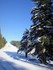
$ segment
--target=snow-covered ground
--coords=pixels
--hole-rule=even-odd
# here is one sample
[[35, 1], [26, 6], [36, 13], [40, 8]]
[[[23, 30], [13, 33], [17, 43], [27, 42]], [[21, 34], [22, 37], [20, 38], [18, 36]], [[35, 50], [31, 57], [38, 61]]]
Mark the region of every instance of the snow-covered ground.
[[[14, 46], [9, 43], [6, 44], [2, 49], [0, 49], [0, 70], [53, 70], [53, 62], [51, 62], [51, 65], [45, 65], [40, 63], [37, 59], [35, 59], [36, 57], [35, 58], [31, 56], [28, 56], [28, 58], [25, 58], [25, 55], [24, 52], [21, 52], [17, 54], [17, 50], [18, 50], [18, 48]], [[35, 60], [34, 59], [35, 59]]]

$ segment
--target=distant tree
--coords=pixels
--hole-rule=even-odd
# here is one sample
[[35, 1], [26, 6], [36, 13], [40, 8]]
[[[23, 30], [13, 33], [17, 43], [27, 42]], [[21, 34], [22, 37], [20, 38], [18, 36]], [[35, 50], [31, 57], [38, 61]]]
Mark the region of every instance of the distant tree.
[[17, 47], [20, 46], [20, 41], [11, 41], [10, 43], [15, 46]]
[[5, 42], [7, 42], [5, 38], [3, 37], [2, 39], [2, 43], [5, 44], [7, 43]]
[[4, 47], [4, 46], [6, 43], [7, 42], [5, 38], [2, 36], [2, 35], [0, 30], [0, 48]]

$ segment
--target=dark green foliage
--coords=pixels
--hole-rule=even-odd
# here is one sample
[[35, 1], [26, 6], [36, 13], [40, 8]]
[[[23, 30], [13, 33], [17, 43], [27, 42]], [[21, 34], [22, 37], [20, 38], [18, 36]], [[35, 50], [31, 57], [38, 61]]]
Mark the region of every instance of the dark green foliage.
[[6, 43], [7, 42], [5, 38], [1, 36], [3, 35], [0, 33], [0, 48], [4, 47], [4, 46]]
[[25, 48], [23, 49], [27, 51], [28, 39], [29, 32], [27, 28], [23, 34], [23, 36], [21, 42], [21, 46]]
[[[53, 56], [52, 52], [53, 53], [53, 50], [52, 49], [53, 49], [53, 47], [50, 46], [53, 46], [53, 2], [52, 2], [53, 0], [33, 0], [34, 3], [34, 2], [36, 7], [33, 8], [31, 13], [32, 13], [32, 18], [31, 19], [33, 21], [33, 25], [30, 28], [31, 29], [31, 32], [30, 31], [31, 39], [33, 41], [37, 39], [40, 38], [40, 40], [38, 41], [38, 44], [37, 44], [37, 41], [35, 42], [36, 43], [36, 50], [38, 55], [41, 52], [41, 54], [40, 55], [42, 56], [41, 58], [43, 62], [45, 62], [46, 63], [46, 61], [44, 61], [44, 58], [46, 59], [47, 56], [42, 56], [42, 54], [44, 55], [46, 53], [50, 55], [50, 59]], [[42, 59], [42, 57], [45, 57]], [[38, 51], [37, 49], [39, 49]]]
[[23, 36], [21, 42], [21, 49], [18, 50], [20, 51], [24, 51], [25, 53], [26, 58], [27, 57], [27, 53], [28, 47], [29, 41], [28, 43], [29, 37], [29, 30], [27, 28], [23, 34]]
[[10, 43], [15, 46], [17, 47], [20, 46], [20, 41], [11, 41]]

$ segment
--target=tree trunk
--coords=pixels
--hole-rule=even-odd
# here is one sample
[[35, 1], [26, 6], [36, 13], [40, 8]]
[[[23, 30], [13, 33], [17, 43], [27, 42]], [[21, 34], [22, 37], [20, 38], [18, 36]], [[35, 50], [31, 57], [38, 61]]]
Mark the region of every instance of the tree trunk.
[[27, 59], [27, 53], [26, 51], [25, 56]]

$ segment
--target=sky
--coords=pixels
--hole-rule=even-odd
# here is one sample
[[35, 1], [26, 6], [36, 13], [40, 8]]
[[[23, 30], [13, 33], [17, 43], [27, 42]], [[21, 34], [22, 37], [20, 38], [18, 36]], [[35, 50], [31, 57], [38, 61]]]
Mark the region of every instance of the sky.
[[2, 35], [5, 37], [8, 42], [13, 41], [11, 40], [20, 41], [26, 28], [29, 29], [31, 24], [32, 24], [31, 18], [32, 14], [31, 16], [31, 11], [34, 6], [34, 2], [33, 4], [32, 0], [0, 0], [0, 26]]

